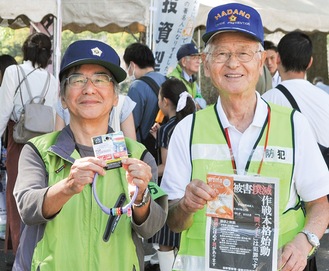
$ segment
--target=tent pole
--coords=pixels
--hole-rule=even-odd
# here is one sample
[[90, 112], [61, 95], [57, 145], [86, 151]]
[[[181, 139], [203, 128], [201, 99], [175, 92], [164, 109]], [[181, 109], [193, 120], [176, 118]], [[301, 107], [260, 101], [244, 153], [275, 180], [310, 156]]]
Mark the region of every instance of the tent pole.
[[150, 0], [149, 17], [150, 18], [149, 20], [148, 33], [146, 43], [151, 50], [153, 50], [154, 46], [153, 45], [153, 36], [154, 20], [154, 13], [155, 9], [154, 4], [154, 0]]
[[61, 4], [61, 0], [57, 0], [57, 16], [56, 25], [54, 28], [54, 45], [53, 43], [54, 49], [54, 76], [58, 79], [60, 63], [61, 53], [61, 42], [62, 22]]

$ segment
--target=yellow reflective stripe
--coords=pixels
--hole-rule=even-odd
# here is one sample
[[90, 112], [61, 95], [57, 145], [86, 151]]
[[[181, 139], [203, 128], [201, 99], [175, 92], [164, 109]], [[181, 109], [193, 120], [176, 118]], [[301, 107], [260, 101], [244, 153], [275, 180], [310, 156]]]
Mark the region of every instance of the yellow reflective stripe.
[[230, 153], [228, 148], [226, 144], [194, 144], [193, 143], [191, 152], [192, 160], [197, 160], [201, 159], [210, 160], [220, 161], [227, 160], [227, 157], [230, 157]]

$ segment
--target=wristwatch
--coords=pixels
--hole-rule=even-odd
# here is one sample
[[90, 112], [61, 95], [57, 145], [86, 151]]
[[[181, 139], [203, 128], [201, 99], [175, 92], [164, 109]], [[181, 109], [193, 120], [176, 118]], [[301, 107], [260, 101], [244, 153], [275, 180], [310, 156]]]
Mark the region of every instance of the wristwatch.
[[146, 188], [143, 194], [143, 196], [142, 200], [139, 204], [135, 204], [134, 202], [133, 206], [136, 207], [141, 207], [147, 204], [150, 198], [149, 190], [150, 189]]
[[308, 258], [312, 258], [310, 257], [314, 256], [320, 245], [320, 242], [318, 237], [313, 233], [305, 229], [300, 232], [303, 233], [307, 236], [308, 241], [313, 247], [308, 255]]

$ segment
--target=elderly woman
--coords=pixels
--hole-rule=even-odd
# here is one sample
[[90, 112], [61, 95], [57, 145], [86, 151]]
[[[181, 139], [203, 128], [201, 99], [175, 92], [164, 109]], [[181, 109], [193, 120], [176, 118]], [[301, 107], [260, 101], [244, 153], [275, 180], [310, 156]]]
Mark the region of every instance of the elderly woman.
[[[110, 111], [116, 104], [118, 83], [125, 79], [127, 73], [121, 68], [118, 55], [109, 45], [93, 40], [76, 41], [69, 46], [62, 60], [60, 73], [62, 105], [70, 111], [70, 124], [61, 131], [34, 138], [23, 149], [20, 161], [18, 177], [14, 192], [19, 212], [25, 224], [14, 265], [13, 270], [144, 270], [143, 248], [140, 237], [149, 238], [162, 227], [166, 220], [167, 198], [154, 183], [151, 190], [152, 198], [149, 194], [150, 180], [156, 178], [156, 174], [152, 174], [151, 167], [156, 173], [156, 165], [153, 157], [145, 151], [145, 146], [127, 138], [125, 140], [130, 158], [122, 159], [122, 167], [105, 171], [106, 162], [93, 156], [92, 137], [110, 133], [114, 130], [108, 124]], [[138, 193], [132, 207], [132, 217], [125, 214], [116, 217], [117, 212], [107, 214], [98, 206], [116, 207], [123, 193], [126, 199], [121, 205], [127, 205], [131, 195], [128, 190], [128, 181], [131, 186], [135, 186]], [[92, 185], [97, 176], [97, 196], [93, 196]], [[99, 199], [99, 206], [94, 197]]]

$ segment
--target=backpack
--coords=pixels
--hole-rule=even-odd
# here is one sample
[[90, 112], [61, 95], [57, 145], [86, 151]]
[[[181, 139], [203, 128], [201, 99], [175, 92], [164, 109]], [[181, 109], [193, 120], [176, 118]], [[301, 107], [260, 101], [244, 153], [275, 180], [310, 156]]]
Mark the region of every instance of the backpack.
[[[281, 84], [277, 85], [276, 88], [280, 90], [288, 100], [293, 108], [298, 111], [301, 112], [301, 111], [296, 101], [292, 95], [288, 90], [288, 89]], [[318, 143], [319, 148], [326, 163], [329, 170], [329, 148], [322, 145]]]
[[[50, 106], [44, 105], [45, 101], [45, 97], [49, 89], [50, 81], [50, 75], [48, 71], [47, 79], [40, 95], [33, 97], [32, 96], [28, 80], [27, 79], [28, 75], [29, 75], [37, 69], [35, 69], [26, 75], [22, 67], [16, 65], [17, 69], [18, 79], [19, 83], [16, 89], [15, 96], [19, 88], [20, 91], [20, 96], [23, 108], [20, 116], [13, 128], [13, 138], [15, 142], [20, 144], [25, 143], [30, 139], [37, 136], [54, 131], [54, 117], [53, 108]], [[24, 81], [29, 95], [29, 100], [25, 105], [22, 97], [21, 85]], [[20, 74], [18, 66], [23, 76], [23, 80], [20, 80]]]
[[[159, 160], [157, 148], [156, 143], [156, 139], [149, 133], [146, 138], [143, 138], [142, 135], [140, 128], [139, 130], [141, 141], [141, 142], [147, 149], [152, 155], [155, 159], [157, 164], [158, 164]], [[160, 87], [155, 81], [155, 80], [150, 77], [146, 76], [143, 76], [137, 79], [140, 80], [144, 82], [149, 85], [149, 86], [153, 91], [157, 98], [158, 98], [159, 91]], [[167, 120], [163, 120], [163, 122], [161, 123], [163, 123]], [[158, 112], [159, 110], [158, 106], [157, 104]]]

